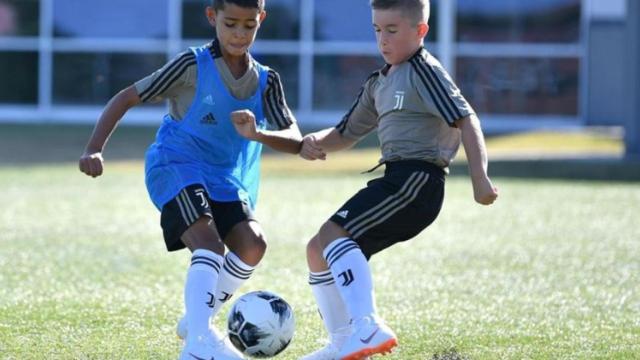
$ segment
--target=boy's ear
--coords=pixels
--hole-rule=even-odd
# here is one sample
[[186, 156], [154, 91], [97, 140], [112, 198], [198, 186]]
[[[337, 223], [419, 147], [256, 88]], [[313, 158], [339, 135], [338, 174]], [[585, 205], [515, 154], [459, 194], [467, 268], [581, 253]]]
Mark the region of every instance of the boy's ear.
[[263, 10], [263, 12], [262, 10], [259, 16], [259, 22], [261, 23], [266, 18], [267, 14], [267, 12]]
[[213, 7], [209, 6], [207, 6], [205, 11], [207, 19], [210, 24], [211, 25], [215, 27], [216, 25], [216, 11]]
[[426, 37], [426, 34], [427, 36], [429, 29], [429, 25], [426, 23], [422, 22], [417, 25], [418, 35], [422, 38]]

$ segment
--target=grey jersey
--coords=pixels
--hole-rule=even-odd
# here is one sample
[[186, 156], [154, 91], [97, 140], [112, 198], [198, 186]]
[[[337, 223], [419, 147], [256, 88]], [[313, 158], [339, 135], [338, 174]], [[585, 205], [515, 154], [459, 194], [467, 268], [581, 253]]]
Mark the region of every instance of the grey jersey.
[[412, 159], [429, 161], [443, 168], [447, 167], [456, 154], [461, 140], [460, 130], [455, 127], [455, 121], [474, 113], [473, 109], [461, 94], [451, 78], [439, 62], [423, 47], [407, 61], [397, 66], [392, 73], [387, 75], [389, 65], [371, 75], [362, 88], [353, 106], [336, 127], [344, 137], [358, 140], [377, 128], [382, 154], [381, 162]]
[[[135, 83], [135, 87], [140, 97], [143, 102], [155, 103], [168, 100], [169, 106], [169, 114], [176, 120], [181, 120], [187, 112], [195, 95], [197, 80], [197, 67], [195, 54], [189, 50], [181, 53], [159, 70]], [[255, 93], [258, 85], [259, 74], [254, 59], [250, 57], [249, 66], [245, 74], [238, 79], [235, 79], [221, 55], [217, 40], [213, 40], [208, 47], [217, 69], [226, 87], [233, 96], [239, 99], [246, 99]], [[288, 128], [295, 120], [286, 102], [282, 85], [278, 73], [271, 69], [268, 73], [267, 87], [263, 96], [265, 115], [271, 128], [282, 129]]]

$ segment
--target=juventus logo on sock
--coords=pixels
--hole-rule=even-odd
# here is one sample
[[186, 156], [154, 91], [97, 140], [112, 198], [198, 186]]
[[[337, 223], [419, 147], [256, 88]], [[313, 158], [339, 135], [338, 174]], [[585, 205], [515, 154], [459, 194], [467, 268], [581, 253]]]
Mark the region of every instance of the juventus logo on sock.
[[222, 293], [224, 294], [222, 298], [218, 299], [219, 301], [224, 303], [225, 302], [230, 299], [233, 295], [223, 291]]
[[215, 304], [215, 299], [214, 294], [210, 293], [212, 292], [207, 292], [210, 298], [209, 301], [206, 302], [206, 304], [209, 308], [213, 308]]
[[340, 285], [344, 286], [347, 286], [351, 284], [354, 280], [354, 277], [351, 269], [349, 269], [339, 274], [338, 276], [343, 279], [343, 283]]

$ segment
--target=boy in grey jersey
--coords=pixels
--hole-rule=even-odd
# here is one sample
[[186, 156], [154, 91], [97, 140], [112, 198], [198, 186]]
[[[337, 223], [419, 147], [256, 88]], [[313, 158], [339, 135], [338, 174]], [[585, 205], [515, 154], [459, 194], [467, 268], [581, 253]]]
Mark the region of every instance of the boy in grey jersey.
[[309, 282], [331, 341], [327, 346], [302, 358], [302, 360], [359, 360], [375, 354], [386, 354], [398, 344], [395, 333], [376, 315], [371, 273], [367, 260], [374, 254], [396, 243], [413, 238], [435, 220], [440, 210], [444, 194], [444, 176], [462, 141], [467, 155], [475, 199], [479, 204], [488, 205], [495, 201], [498, 194], [487, 174], [487, 156], [479, 120], [450, 77], [435, 58], [422, 45], [428, 30], [429, 0], [371, 0], [372, 14], [379, 50], [387, 65], [368, 78], [351, 109], [337, 126], [305, 136], [300, 155], [307, 160], [325, 159], [326, 153], [348, 148], [377, 128], [382, 154], [380, 164], [386, 164], [385, 176], [371, 181], [334, 213], [307, 245], [307, 258], [310, 271]]

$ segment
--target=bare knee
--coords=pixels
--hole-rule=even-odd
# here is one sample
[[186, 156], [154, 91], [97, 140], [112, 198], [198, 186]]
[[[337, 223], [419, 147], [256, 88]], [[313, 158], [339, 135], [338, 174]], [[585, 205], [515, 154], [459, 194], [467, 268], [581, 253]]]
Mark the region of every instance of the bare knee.
[[260, 225], [256, 222], [251, 221], [237, 224], [226, 237], [225, 242], [228, 248], [236, 254], [242, 261], [251, 266], [257, 265], [261, 260], [266, 252], [267, 246], [266, 237]]
[[325, 248], [336, 239], [349, 236], [349, 234], [340, 226], [330, 221], [326, 221], [321, 227], [318, 233], [308, 242], [306, 250], [307, 252], [307, 260], [309, 268], [312, 272], [317, 272], [326, 270], [328, 267], [323, 254]]
[[328, 267], [325, 260], [323, 256], [323, 251], [324, 249], [321, 244], [318, 235], [315, 235], [307, 244], [306, 251], [308, 267], [311, 272], [318, 272], [327, 270]]
[[330, 243], [339, 238], [345, 237], [349, 237], [350, 235], [343, 227], [329, 220], [324, 223], [316, 236], [321, 247], [323, 251]]
[[203, 216], [191, 225], [184, 233], [181, 238], [183, 242], [192, 252], [198, 249], [204, 249], [209, 250], [218, 254], [224, 254], [224, 245], [221, 240], [219, 235], [215, 228], [210, 226], [211, 218]]
[[307, 258], [309, 259], [322, 258], [323, 256], [323, 248], [320, 243], [318, 236], [319, 235], [315, 235], [315, 236], [311, 238], [307, 244], [306, 250]]
[[267, 247], [267, 242], [264, 233], [259, 233], [249, 239], [250, 244], [244, 252], [243, 257], [241, 257], [243, 261], [252, 266], [257, 265], [265, 255]]

